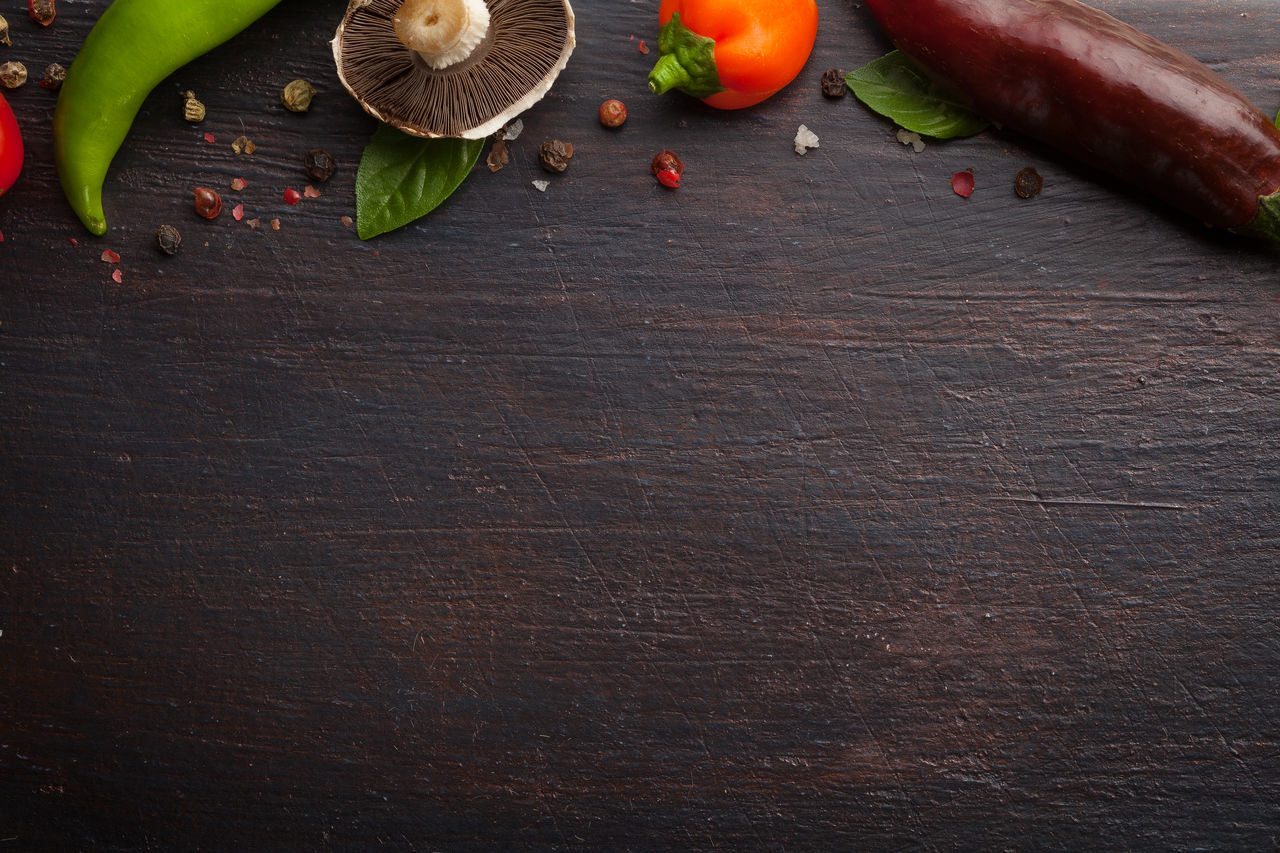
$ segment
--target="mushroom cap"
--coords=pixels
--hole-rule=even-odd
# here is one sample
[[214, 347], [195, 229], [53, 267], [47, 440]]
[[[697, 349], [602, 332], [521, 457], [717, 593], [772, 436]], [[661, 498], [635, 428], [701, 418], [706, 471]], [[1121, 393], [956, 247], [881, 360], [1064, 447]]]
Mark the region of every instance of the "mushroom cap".
[[395, 33], [393, 20], [403, 0], [352, 0], [331, 44], [340, 81], [369, 114], [414, 136], [480, 139], [493, 134], [544, 96], [568, 60], [575, 46], [574, 16], [568, 0], [484, 0], [491, 16], [488, 32], [469, 58], [441, 70], [432, 69], [418, 54], [401, 43]]

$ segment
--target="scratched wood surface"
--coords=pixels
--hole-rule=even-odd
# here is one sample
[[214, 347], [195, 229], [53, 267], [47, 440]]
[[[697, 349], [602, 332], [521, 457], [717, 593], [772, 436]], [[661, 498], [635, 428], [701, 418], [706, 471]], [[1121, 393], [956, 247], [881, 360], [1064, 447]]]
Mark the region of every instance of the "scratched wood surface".
[[[762, 107], [734, 115], [644, 90], [658, 0], [579, 0], [577, 53], [551, 95], [531, 112], [502, 172], [480, 168], [444, 206], [414, 226], [363, 244], [341, 220], [354, 212], [354, 166], [373, 124], [338, 87], [326, 46], [343, 4], [287, 0], [235, 40], [173, 75], [150, 96], [107, 182], [108, 235], [89, 238], [62, 201], [50, 157], [51, 94], [31, 84], [10, 94], [30, 148], [22, 180], [0, 209], [0, 850], [321, 850], [1274, 849], [1280, 834], [1280, 472], [1279, 252], [1212, 233], [1038, 147], [995, 132], [914, 152], [851, 99], [824, 100], [819, 76], [880, 56], [887, 45], [858, 5], [822, 0], [819, 44], [798, 82]], [[1280, 3], [1115, 0], [1104, 7], [1213, 65], [1271, 114], [1280, 106]], [[67, 63], [106, 2], [62, 0], [55, 26], [40, 32], [16, 1], [2, 9], [15, 32], [0, 58]], [[284, 205], [284, 187], [303, 188], [302, 152], [324, 146], [342, 165], [319, 197]], [[539, 193], [536, 143], [557, 136], [576, 146], [571, 168]], [[247, 214], [205, 223], [189, 212], [189, 190], [213, 185]], [[661, 147], [686, 159], [685, 186], [667, 192], [646, 171]], [[297, 76], [320, 92], [309, 115], [286, 114], [275, 93]], [[629, 103], [631, 121], [614, 133], [595, 123], [596, 104], [612, 95]], [[1046, 177], [1041, 197], [1019, 201], [1010, 183], [1024, 165]], [[177, 258], [155, 252], [151, 234], [166, 221], [186, 235]], [[192, 127], [179, 114], [184, 89], [204, 99], [210, 118]], [[949, 191], [950, 174], [972, 167], [978, 190], [966, 201]], [[820, 135], [820, 147], [798, 157], [790, 142], [801, 122]], [[230, 150], [241, 133], [259, 146], [251, 157]]]

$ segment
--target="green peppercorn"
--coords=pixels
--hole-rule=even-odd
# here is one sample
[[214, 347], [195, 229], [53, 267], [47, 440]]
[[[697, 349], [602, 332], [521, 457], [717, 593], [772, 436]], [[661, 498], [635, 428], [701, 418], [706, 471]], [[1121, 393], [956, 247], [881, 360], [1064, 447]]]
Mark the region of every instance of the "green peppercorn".
[[0, 65], [0, 82], [6, 89], [15, 89], [23, 85], [27, 80], [27, 69], [21, 62], [13, 61], [9, 61]]
[[307, 112], [317, 91], [307, 80], [296, 79], [285, 86], [281, 93], [281, 101], [284, 107], [293, 112]]

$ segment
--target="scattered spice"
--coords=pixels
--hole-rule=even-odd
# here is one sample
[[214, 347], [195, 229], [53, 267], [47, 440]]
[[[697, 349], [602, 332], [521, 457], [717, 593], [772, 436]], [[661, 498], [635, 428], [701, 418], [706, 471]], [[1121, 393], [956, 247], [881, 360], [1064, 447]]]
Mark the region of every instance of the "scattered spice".
[[896, 136], [898, 141], [905, 146], [909, 146], [917, 153], [922, 152], [926, 146], [920, 134], [900, 128], [897, 132]]
[[6, 89], [15, 89], [23, 85], [27, 80], [28, 75], [26, 67], [21, 62], [13, 61], [8, 61], [0, 65], [0, 82]]
[[573, 144], [554, 139], [543, 141], [539, 149], [539, 163], [545, 171], [553, 173], [562, 173], [567, 169], [569, 162], [573, 155]]
[[270, 226], [273, 231], [280, 231], [280, 220], [277, 218], [270, 220]]
[[660, 177], [663, 172], [674, 172], [677, 177], [682, 176], [684, 169], [684, 164], [674, 152], [664, 149], [652, 159], [650, 167], [653, 174]]
[[237, 204], [232, 210], [233, 219], [238, 222], [242, 220], [244, 216], [244, 211], [243, 204]]
[[60, 64], [55, 62], [47, 65], [39, 82], [40, 86], [49, 90], [54, 91], [59, 90], [66, 77], [67, 71], [65, 67]]
[[156, 233], [156, 237], [157, 247], [163, 254], [171, 256], [177, 254], [180, 249], [182, 241], [181, 235], [177, 228], [171, 225], [166, 224], [161, 226]]
[[197, 123], [203, 120], [206, 115], [206, 109], [202, 102], [197, 99], [193, 91], [187, 90], [184, 94], [184, 117], [186, 121], [193, 123]]
[[7, 20], [0, 14], [0, 45], [8, 46], [12, 44], [9, 34], [9, 26]]
[[309, 148], [304, 157], [304, 164], [306, 173], [313, 181], [324, 182], [330, 179], [336, 170], [336, 161], [324, 148]]
[[102, 252], [100, 259], [104, 262], [113, 264], [121, 262], [119, 254], [112, 250], [107, 249]]
[[549, 181], [543, 180], [534, 180], [530, 183], [540, 192], [545, 193], [549, 186]]
[[242, 134], [234, 140], [231, 147], [234, 153], [238, 154], [251, 155], [256, 151], [256, 144]]
[[56, 16], [56, 12], [54, 0], [29, 0], [29, 14], [32, 20], [38, 24], [47, 27], [53, 22]]
[[206, 187], [200, 187], [193, 190], [195, 212], [203, 218], [211, 220], [217, 217], [221, 211], [222, 203], [220, 196], [216, 191]]
[[321, 197], [321, 192], [312, 185], [308, 185], [304, 188], [303, 197], [308, 198], [317, 198]]
[[794, 140], [794, 149], [796, 153], [803, 156], [809, 149], [819, 147], [819, 137], [802, 123], [798, 128]]
[[123, 282], [123, 271], [119, 268], [115, 268], [110, 276], [115, 283], [120, 284]]
[[281, 93], [281, 103], [287, 109], [293, 112], [300, 113], [308, 111], [316, 92], [314, 88], [308, 81], [301, 79], [295, 79], [285, 86]]
[[245, 179], [241, 177], [235, 177], [230, 183], [230, 188], [234, 191], [238, 192], [243, 190], [248, 185]]
[[254, 218], [246, 221], [250, 228], [255, 230], [261, 227], [261, 222], [259, 218]]
[[1032, 198], [1039, 194], [1043, 188], [1043, 178], [1033, 167], [1026, 167], [1018, 172], [1015, 177], [1014, 186], [1015, 193], [1021, 198], [1026, 199]]
[[290, 187], [286, 187], [283, 196], [284, 202], [289, 205], [296, 205], [302, 198], [301, 194], [296, 190]]
[[494, 173], [498, 172], [509, 163], [509, 153], [507, 143], [502, 137], [501, 130], [496, 136], [491, 146], [490, 151], [486, 158], [486, 164], [490, 171]]
[[674, 189], [680, 187], [681, 178], [681, 174], [672, 169], [667, 169], [658, 172], [656, 175], [657, 179], [663, 186]]
[[975, 187], [975, 181], [972, 169], [968, 169], [955, 173], [951, 179], [951, 185], [954, 192], [960, 197], [967, 198], [971, 196]]
[[613, 128], [621, 126], [627, 120], [627, 110], [625, 105], [622, 101], [615, 99], [610, 99], [603, 102], [599, 109], [599, 121], [604, 127]]
[[845, 71], [833, 68], [824, 72], [821, 78], [821, 91], [824, 96], [830, 98], [842, 98], [849, 89], [845, 81]]
[[349, 215], [345, 215], [340, 218], [341, 223], [345, 228], [350, 229], [353, 225], [353, 219]]
[[211, 133], [205, 133], [203, 136], [204, 141], [207, 143], [212, 144], [216, 142], [214, 135]]
[[637, 47], [639, 53], [647, 55], [650, 51], [648, 45], [644, 40], [640, 40]]

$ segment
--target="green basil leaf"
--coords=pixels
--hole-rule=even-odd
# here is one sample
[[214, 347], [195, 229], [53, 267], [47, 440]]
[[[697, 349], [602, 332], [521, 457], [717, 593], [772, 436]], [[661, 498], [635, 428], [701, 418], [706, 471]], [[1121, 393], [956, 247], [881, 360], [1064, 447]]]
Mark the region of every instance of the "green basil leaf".
[[485, 141], [448, 138], [426, 139], [412, 136], [381, 122], [362, 154], [355, 185], [358, 237], [366, 239], [394, 230], [419, 218], [434, 209], [452, 194], [468, 175], [479, 157]]
[[942, 139], [974, 135], [988, 126], [988, 121], [950, 98], [901, 51], [895, 50], [885, 56], [847, 74], [844, 80], [852, 92], [868, 107], [895, 122], [907, 130], [931, 137]]

